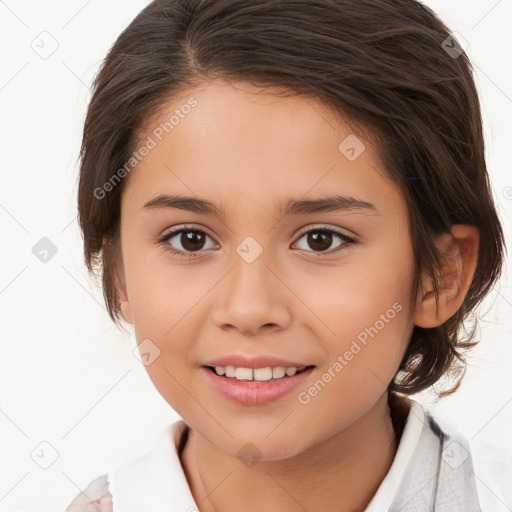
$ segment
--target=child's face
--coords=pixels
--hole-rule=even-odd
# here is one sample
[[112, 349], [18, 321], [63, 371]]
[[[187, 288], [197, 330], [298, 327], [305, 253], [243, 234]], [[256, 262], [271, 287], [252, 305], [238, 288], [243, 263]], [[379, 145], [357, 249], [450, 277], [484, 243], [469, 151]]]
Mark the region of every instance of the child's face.
[[[153, 359], [155, 344], [161, 353], [146, 369], [159, 392], [192, 428], [220, 449], [234, 456], [249, 439], [268, 459], [288, 457], [301, 452], [343, 430], [372, 408], [396, 373], [413, 328], [413, 311], [408, 307], [415, 269], [405, 206], [397, 186], [384, 177], [370, 145], [356, 159], [340, 144], [353, 132], [335, 122], [319, 102], [298, 97], [280, 98], [267, 94], [253, 95], [256, 89], [243, 83], [231, 86], [217, 80], [170, 101], [166, 112], [148, 125], [148, 133], [156, 145], [138, 165], [122, 197], [121, 236], [127, 299], [122, 308], [125, 318], [133, 323], [138, 344], [149, 338], [154, 345], [144, 346]], [[316, 367], [302, 385], [277, 399], [261, 405], [244, 405], [231, 400], [212, 387], [204, 366], [207, 361], [231, 354], [270, 355]], [[288, 201], [319, 199], [337, 194], [374, 204], [375, 210], [366, 208], [282, 215], [277, 208]], [[191, 196], [209, 201], [225, 211], [225, 217], [170, 208], [144, 208], [145, 203], [162, 194]], [[183, 224], [206, 233], [188, 243], [184, 232], [165, 242], [171, 249], [194, 252], [191, 259], [174, 255], [157, 242], [166, 234]], [[161, 122], [167, 122], [176, 110], [173, 129], [160, 141], [153, 131]], [[356, 238], [356, 243], [348, 244], [336, 236], [320, 238], [326, 227]], [[249, 236], [249, 257], [258, 256], [250, 263], [239, 246]], [[192, 96], [198, 105], [183, 108]], [[310, 389], [320, 379], [317, 392]]]

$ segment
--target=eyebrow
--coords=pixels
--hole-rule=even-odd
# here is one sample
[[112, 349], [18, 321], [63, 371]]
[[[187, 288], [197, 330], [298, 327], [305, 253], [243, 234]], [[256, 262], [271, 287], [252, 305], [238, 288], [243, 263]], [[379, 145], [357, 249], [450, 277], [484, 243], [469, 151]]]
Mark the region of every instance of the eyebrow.
[[[378, 209], [372, 203], [349, 196], [335, 195], [323, 198], [308, 200], [295, 200], [291, 199], [281, 204], [278, 209], [279, 213], [283, 216], [319, 213], [333, 211], [353, 211], [370, 212], [375, 215], [379, 215]], [[164, 209], [177, 209], [189, 211], [201, 214], [213, 215], [223, 219], [226, 217], [224, 210], [208, 200], [196, 197], [177, 195], [160, 194], [144, 204], [143, 209], [149, 210]]]

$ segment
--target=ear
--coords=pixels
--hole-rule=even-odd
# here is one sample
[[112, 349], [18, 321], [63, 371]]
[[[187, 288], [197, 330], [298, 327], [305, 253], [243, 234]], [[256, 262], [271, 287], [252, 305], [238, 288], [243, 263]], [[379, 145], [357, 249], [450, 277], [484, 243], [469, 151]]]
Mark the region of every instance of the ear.
[[126, 288], [126, 283], [123, 269], [121, 272], [116, 272], [115, 281], [121, 313], [125, 321], [129, 323], [133, 324], [133, 319], [129, 301]]
[[122, 254], [120, 239], [120, 233], [117, 233], [117, 235], [113, 237], [104, 237], [102, 247], [102, 253], [104, 261], [108, 261], [112, 269], [113, 274], [112, 279], [113, 284], [117, 297], [121, 314], [125, 321], [133, 324], [133, 319], [128, 297], [125, 277], [124, 264]]
[[122, 260], [116, 266], [114, 270], [114, 283], [117, 295], [122, 316], [126, 322], [133, 324], [133, 318], [128, 297], [124, 268]]
[[451, 227], [453, 232], [442, 235], [435, 241], [442, 259], [442, 272], [438, 279], [439, 300], [436, 312], [436, 302], [432, 282], [430, 276], [424, 276], [422, 289], [418, 293], [414, 318], [414, 325], [425, 328], [432, 328], [441, 325], [458, 311], [462, 304], [469, 288], [477, 265], [479, 241], [479, 232], [475, 226], [458, 224]]

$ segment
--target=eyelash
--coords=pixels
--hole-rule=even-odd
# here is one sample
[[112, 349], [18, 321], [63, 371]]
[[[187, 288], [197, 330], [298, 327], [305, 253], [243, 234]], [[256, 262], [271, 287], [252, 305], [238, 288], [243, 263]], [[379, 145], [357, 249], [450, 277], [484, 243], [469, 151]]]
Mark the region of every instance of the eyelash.
[[[323, 226], [300, 232], [297, 240], [310, 233], [320, 232], [333, 234], [341, 239], [343, 243], [333, 250], [317, 252], [319, 251], [306, 251], [314, 254], [313, 258], [322, 258], [324, 254], [331, 255], [338, 252], [351, 245], [357, 243], [357, 240], [339, 231], [325, 226]], [[181, 258], [193, 259], [199, 255], [203, 250], [188, 252], [174, 249], [171, 245], [166, 242], [171, 239], [179, 233], [188, 232], [195, 232], [210, 236], [202, 230], [195, 228], [190, 228], [186, 226], [182, 226], [163, 236], [158, 242], [167, 251]]]

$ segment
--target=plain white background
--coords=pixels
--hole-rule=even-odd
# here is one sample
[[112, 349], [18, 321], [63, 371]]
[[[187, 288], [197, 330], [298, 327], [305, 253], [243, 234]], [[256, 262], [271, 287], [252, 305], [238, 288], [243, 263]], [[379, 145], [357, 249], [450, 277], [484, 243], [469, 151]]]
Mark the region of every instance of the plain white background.
[[[0, 511], [21, 511], [64, 490], [73, 497], [107, 467], [147, 448], [161, 429], [179, 417], [155, 390], [145, 370], [133, 354], [136, 344], [134, 336], [124, 336], [110, 323], [100, 289], [88, 278], [82, 260], [82, 241], [76, 220], [77, 162], [81, 132], [92, 80], [100, 64], [115, 39], [148, 2], [142, 0], [4, 1], [0, 1], [1, 67], [0, 71], [1, 151], [0, 216], [2, 240], [0, 286], [1, 335], [0, 384]], [[470, 45], [466, 50], [475, 67], [484, 120], [489, 174], [509, 245], [512, 211], [512, 128], [511, 1], [430, 0], [425, 2]], [[434, 403], [429, 392], [417, 397], [439, 417], [470, 439], [480, 439], [512, 450], [512, 293], [506, 277], [510, 275], [510, 258], [503, 278], [480, 309], [482, 342], [473, 352], [462, 388], [453, 396]], [[57, 252], [44, 264], [34, 255], [33, 248], [44, 236], [51, 240]], [[64, 509], [69, 502], [64, 498], [50, 509]], [[39, 467], [52, 461], [57, 458], [47, 470]]]

